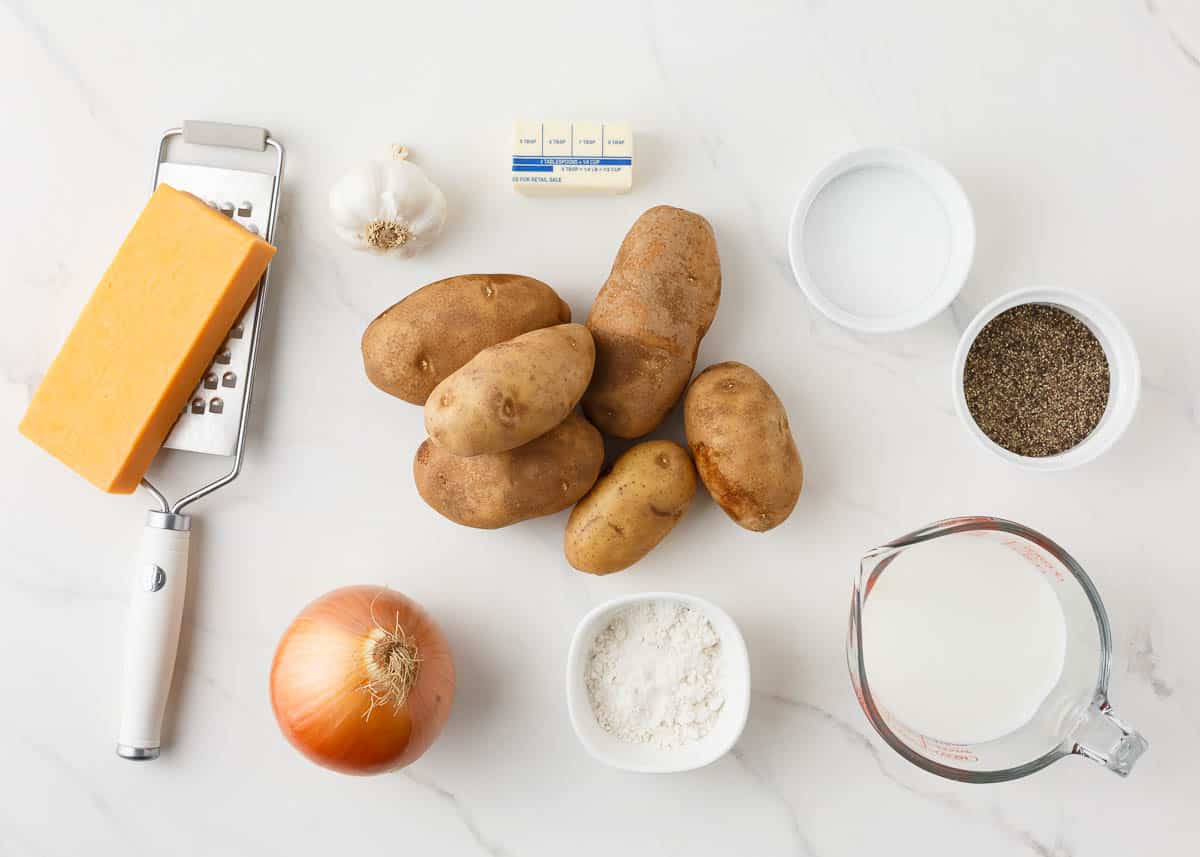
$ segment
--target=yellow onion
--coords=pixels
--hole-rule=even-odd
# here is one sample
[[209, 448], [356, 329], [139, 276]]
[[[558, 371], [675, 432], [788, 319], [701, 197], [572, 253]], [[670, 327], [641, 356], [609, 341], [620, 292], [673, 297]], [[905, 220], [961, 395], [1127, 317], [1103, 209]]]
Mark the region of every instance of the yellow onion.
[[275, 653], [270, 680], [272, 707], [283, 734], [296, 749], [319, 765], [347, 774], [374, 774], [408, 765], [421, 756], [438, 736], [451, 710], [455, 686], [455, 670], [448, 644], [436, 624], [420, 606], [399, 592], [376, 586], [350, 586], [333, 591], [308, 604], [285, 632]]

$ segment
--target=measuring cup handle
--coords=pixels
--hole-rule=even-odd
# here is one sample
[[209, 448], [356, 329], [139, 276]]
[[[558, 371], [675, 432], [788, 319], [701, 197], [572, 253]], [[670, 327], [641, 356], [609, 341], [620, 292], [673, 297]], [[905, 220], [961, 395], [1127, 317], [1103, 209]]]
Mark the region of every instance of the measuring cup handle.
[[1121, 776], [1127, 776], [1137, 760], [1150, 747], [1146, 739], [1116, 716], [1107, 698], [1101, 695], [1094, 700], [1074, 733], [1074, 742], [1071, 752], [1098, 763]]

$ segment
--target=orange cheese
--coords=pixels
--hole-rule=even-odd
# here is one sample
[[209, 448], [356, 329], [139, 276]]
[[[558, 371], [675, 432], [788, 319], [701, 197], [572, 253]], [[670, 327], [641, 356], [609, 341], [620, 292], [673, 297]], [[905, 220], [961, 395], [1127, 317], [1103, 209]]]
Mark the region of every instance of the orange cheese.
[[154, 192], [83, 311], [38, 388], [19, 428], [22, 433], [101, 489], [114, 493], [133, 492], [275, 253], [275, 248], [191, 195], [161, 184]]

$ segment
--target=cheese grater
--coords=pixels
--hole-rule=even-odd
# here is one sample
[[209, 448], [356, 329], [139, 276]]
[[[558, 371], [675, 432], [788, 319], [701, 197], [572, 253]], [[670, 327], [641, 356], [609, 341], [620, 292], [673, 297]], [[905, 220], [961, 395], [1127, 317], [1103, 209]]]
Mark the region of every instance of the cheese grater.
[[[270, 275], [270, 266], [193, 392], [163, 446], [167, 448], [232, 458], [228, 472], [172, 502], [146, 478], [141, 485], [156, 498], [159, 508], [148, 512], [135, 576], [127, 634], [121, 720], [117, 754], [129, 760], [150, 760], [159, 757], [162, 721], [174, 669], [186, 586], [191, 519], [183, 510], [197, 500], [234, 481], [242, 465], [257, 346]], [[283, 147], [262, 128], [221, 123], [188, 121], [163, 133], [157, 148], [153, 186], [164, 183], [194, 195], [238, 224], [274, 243], [284, 156]], [[271, 173], [231, 167], [246, 162], [246, 151], [263, 153], [273, 149], [275, 167]], [[167, 160], [169, 151], [177, 141], [197, 147], [206, 164]]]

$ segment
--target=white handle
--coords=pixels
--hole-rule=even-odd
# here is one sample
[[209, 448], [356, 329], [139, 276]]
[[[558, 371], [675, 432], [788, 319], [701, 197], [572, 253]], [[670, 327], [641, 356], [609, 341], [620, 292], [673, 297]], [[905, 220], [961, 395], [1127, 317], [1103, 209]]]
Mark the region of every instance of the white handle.
[[144, 530], [140, 554], [135, 571], [126, 638], [125, 672], [121, 701], [121, 720], [117, 751], [123, 758], [138, 760], [155, 759], [159, 754], [161, 725], [174, 669], [187, 579], [190, 518], [185, 515], [173, 515], [151, 512]]

